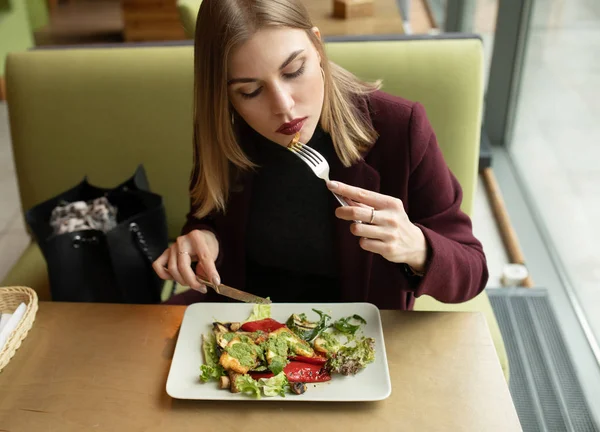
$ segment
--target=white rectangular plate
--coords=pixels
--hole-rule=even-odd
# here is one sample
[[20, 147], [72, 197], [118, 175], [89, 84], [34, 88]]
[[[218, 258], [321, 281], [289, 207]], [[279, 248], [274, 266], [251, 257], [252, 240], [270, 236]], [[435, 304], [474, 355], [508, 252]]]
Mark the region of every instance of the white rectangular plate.
[[368, 323], [362, 327], [364, 335], [375, 339], [375, 361], [356, 375], [346, 377], [336, 373], [328, 383], [307, 384], [307, 391], [301, 395], [290, 394], [285, 397], [262, 397], [258, 400], [248, 395], [234, 394], [227, 390], [220, 390], [215, 380], [204, 384], [199, 379], [200, 366], [203, 362], [202, 345], [202, 334], [211, 334], [213, 321], [228, 322], [243, 322], [249, 317], [253, 306], [249, 304], [237, 303], [196, 303], [187, 307], [182, 323], [166, 385], [166, 391], [171, 397], [179, 399], [213, 400], [284, 401], [374, 401], [386, 399], [392, 392], [379, 309], [371, 303], [276, 303], [271, 305], [271, 318], [284, 323], [292, 313], [306, 313], [309, 318], [315, 320], [319, 317], [312, 310], [313, 308], [328, 313], [334, 320], [355, 314], [362, 316]]

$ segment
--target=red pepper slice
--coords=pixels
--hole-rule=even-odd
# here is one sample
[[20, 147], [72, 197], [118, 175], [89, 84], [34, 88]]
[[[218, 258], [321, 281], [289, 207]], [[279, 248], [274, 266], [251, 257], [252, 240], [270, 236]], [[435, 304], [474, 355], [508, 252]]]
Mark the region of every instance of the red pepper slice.
[[322, 366], [303, 362], [292, 361], [283, 369], [289, 382], [300, 382], [307, 383], [331, 381], [331, 377], [329, 374]]
[[[313, 364], [296, 361], [292, 361], [284, 368], [284, 372], [289, 382], [300, 382], [307, 383], [331, 381], [331, 375], [320, 365]], [[257, 380], [261, 378], [270, 378], [274, 376], [274, 374], [269, 372], [249, 372], [250, 376], [254, 379]]]
[[327, 358], [316, 355], [313, 357], [308, 357], [300, 356], [290, 357], [290, 359], [295, 361], [313, 364], [323, 366], [327, 362]]
[[269, 333], [285, 326], [285, 325], [274, 320], [270, 318], [266, 318], [261, 320], [244, 323], [241, 327], [241, 331], [242, 330], [246, 332], [251, 332], [262, 331], [266, 333]]
[[270, 378], [274, 376], [274, 374], [270, 372], [249, 372], [249, 374], [254, 380], [258, 380], [262, 378]]

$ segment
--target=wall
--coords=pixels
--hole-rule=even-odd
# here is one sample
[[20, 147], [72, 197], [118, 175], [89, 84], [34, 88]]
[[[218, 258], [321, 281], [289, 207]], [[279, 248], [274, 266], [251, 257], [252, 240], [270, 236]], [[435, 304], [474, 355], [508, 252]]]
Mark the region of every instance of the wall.
[[[47, 0], [26, 0], [29, 21], [31, 29], [34, 32], [47, 25], [49, 21], [48, 8], [47, 4]], [[18, 1], [16, 0], [10, 0], [13, 1]]]
[[4, 76], [4, 72], [6, 55], [10, 52], [26, 50], [34, 44], [28, 16], [26, 0], [0, 0], [0, 76]]

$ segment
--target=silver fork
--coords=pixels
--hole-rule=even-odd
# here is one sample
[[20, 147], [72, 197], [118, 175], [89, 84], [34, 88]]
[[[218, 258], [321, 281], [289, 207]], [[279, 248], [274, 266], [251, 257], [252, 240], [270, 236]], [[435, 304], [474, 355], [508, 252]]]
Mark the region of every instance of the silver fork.
[[[308, 146], [294, 139], [287, 148], [301, 159], [308, 165], [318, 178], [329, 181], [329, 174], [330, 168], [328, 162], [320, 153]], [[333, 194], [339, 203], [343, 206], [349, 206], [348, 202], [341, 196], [332, 191]]]

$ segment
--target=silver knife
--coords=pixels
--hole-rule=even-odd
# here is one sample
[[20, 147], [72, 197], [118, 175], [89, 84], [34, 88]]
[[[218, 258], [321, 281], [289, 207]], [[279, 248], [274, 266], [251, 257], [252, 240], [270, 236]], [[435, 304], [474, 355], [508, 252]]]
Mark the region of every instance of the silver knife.
[[204, 279], [197, 276], [197, 280], [201, 283], [215, 290], [219, 294], [230, 298], [248, 303], [266, 304], [270, 304], [272, 302], [270, 300], [231, 287], [223, 284], [216, 285]]
[[[196, 275], [196, 279], [201, 283], [215, 290], [219, 294], [230, 298], [248, 303], [267, 304], [273, 303], [268, 299], [263, 298], [240, 290], [233, 288], [223, 284], [218, 285], [218, 286]], [[169, 273], [168, 268], [163, 267], [166, 272]]]

